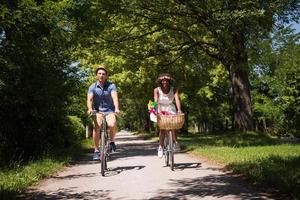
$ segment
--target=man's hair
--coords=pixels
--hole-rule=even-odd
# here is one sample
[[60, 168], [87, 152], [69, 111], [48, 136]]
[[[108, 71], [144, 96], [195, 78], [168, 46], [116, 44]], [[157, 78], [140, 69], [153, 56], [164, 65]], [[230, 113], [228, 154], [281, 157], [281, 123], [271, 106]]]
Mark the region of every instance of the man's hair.
[[98, 67], [95, 71], [96, 76], [98, 72], [100, 70], [106, 71], [104, 72], [107, 74], [108, 74], [107, 70], [102, 66]]

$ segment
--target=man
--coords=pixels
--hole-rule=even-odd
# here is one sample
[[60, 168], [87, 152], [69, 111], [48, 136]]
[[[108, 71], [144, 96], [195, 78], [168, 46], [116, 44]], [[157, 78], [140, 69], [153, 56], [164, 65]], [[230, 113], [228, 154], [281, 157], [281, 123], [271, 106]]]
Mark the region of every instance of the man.
[[[93, 110], [103, 113], [107, 114], [106, 117], [107, 123], [109, 130], [111, 143], [110, 143], [112, 151], [116, 151], [115, 138], [116, 133], [117, 129], [116, 124], [116, 118], [115, 114], [119, 114], [119, 103], [117, 91], [115, 84], [111, 83], [112, 82], [107, 81], [108, 73], [104, 66], [101, 66], [96, 69], [95, 73], [96, 75], [97, 81], [90, 86], [88, 90], [87, 98], [87, 102], [88, 114], [91, 114]], [[103, 114], [97, 113], [94, 122], [93, 138], [94, 146], [94, 151], [93, 160], [100, 160], [99, 141], [99, 137], [100, 137], [99, 133], [103, 118]]]

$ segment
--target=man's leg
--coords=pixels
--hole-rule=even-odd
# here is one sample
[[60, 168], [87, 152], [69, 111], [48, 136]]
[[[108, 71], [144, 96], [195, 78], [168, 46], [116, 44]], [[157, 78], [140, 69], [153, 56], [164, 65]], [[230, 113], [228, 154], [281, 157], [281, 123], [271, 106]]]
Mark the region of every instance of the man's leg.
[[94, 125], [93, 136], [94, 152], [93, 158], [94, 160], [98, 160], [100, 159], [99, 154], [100, 151], [99, 150], [100, 134], [100, 129], [102, 122], [102, 115], [98, 114], [96, 114], [96, 116], [94, 120]]
[[109, 128], [110, 136], [111, 143], [111, 147], [113, 151], [116, 151], [115, 138], [117, 130], [116, 119], [116, 117], [114, 113], [109, 113], [111, 114], [108, 114], [106, 118], [108, 127]]
[[100, 129], [98, 125], [98, 127], [94, 126], [93, 133], [93, 141], [94, 149], [95, 151], [99, 151], [99, 139], [100, 139], [99, 135], [99, 131]]

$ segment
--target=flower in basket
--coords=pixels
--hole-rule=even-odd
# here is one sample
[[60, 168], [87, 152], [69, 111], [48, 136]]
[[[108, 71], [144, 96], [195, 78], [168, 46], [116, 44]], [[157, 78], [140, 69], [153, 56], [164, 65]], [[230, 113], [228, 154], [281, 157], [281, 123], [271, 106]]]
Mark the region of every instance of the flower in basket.
[[161, 111], [160, 114], [163, 115], [174, 115], [174, 113], [166, 111]]
[[157, 110], [157, 103], [150, 100], [149, 99], [148, 106], [148, 112], [151, 113], [155, 114], [156, 116]]
[[148, 111], [150, 114], [150, 120], [154, 122], [157, 122], [157, 118], [156, 114], [157, 112], [157, 103], [150, 100], [149, 99], [148, 107]]

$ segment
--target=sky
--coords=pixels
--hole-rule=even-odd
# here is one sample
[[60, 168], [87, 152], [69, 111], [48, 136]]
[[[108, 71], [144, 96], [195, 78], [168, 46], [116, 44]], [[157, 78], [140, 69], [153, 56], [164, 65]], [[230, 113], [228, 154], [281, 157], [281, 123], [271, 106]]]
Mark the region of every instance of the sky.
[[300, 23], [296, 24], [293, 24], [293, 26], [296, 30], [297, 34], [298, 33], [300, 32]]

